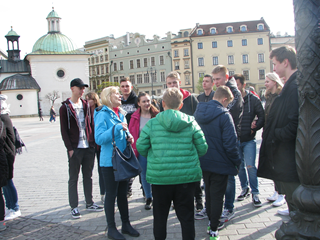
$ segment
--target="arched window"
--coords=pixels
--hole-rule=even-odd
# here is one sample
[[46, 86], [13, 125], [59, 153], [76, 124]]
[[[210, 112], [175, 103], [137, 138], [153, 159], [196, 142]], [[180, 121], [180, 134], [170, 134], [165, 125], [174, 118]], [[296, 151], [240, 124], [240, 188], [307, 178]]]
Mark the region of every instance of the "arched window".
[[210, 34], [216, 34], [216, 28], [211, 28], [210, 30]]
[[187, 31], [184, 32], [184, 37], [188, 37], [189, 36], [189, 32]]
[[231, 26], [229, 26], [226, 28], [227, 32], [228, 33], [232, 33], [233, 31], [233, 27]]
[[258, 24], [257, 27], [258, 30], [260, 31], [264, 30], [264, 24]]
[[202, 29], [198, 29], [197, 31], [197, 35], [203, 35], [203, 30]]
[[246, 32], [247, 30], [247, 26], [246, 25], [242, 25], [241, 27], [240, 25], [240, 31], [242, 32]]

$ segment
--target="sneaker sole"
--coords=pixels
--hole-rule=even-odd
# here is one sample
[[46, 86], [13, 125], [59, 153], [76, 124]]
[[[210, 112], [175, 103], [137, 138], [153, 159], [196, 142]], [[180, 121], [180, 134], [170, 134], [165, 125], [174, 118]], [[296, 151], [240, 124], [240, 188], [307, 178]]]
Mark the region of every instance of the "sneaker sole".
[[81, 218], [81, 214], [80, 216], [76, 216], [72, 215], [72, 216], [74, 219], [78, 219]]
[[237, 201], [241, 201], [245, 200], [245, 199], [250, 197], [250, 194], [247, 195], [242, 198], [237, 198]]
[[88, 211], [95, 212], [99, 212], [103, 211], [103, 207], [102, 209], [85, 209]]
[[261, 204], [254, 204], [253, 202], [254, 207], [261, 207], [262, 206], [262, 202]]
[[227, 218], [220, 218], [219, 221], [222, 222], [227, 222], [231, 220], [231, 219], [235, 217], [235, 215], [234, 213], [231, 217]]
[[207, 216], [199, 217], [201, 216], [197, 217], [195, 215], [195, 220], [201, 220], [207, 218]]

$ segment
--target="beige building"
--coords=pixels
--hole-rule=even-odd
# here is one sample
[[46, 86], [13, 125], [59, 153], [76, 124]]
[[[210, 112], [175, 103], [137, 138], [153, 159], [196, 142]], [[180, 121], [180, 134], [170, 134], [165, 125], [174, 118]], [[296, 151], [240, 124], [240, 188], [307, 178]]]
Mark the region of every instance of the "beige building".
[[281, 35], [279, 31], [276, 35], [271, 34], [270, 39], [271, 46], [271, 50], [287, 45], [291, 46], [291, 47], [295, 48], [295, 36], [291, 36], [285, 33], [284, 35]]
[[176, 36], [172, 38], [171, 46], [172, 50], [172, 67], [175, 71], [179, 72], [181, 79], [181, 88], [182, 88], [191, 92], [195, 92], [195, 86], [193, 80], [192, 82], [193, 77], [192, 72], [192, 57], [191, 59], [192, 54], [190, 40], [190, 33], [192, 30], [191, 28], [189, 29], [182, 29]]
[[206, 74], [210, 74], [216, 65], [225, 65], [229, 71], [229, 76], [237, 73], [241, 73], [246, 77], [247, 85], [254, 86], [257, 91], [264, 86], [265, 74], [271, 71], [271, 63], [269, 59], [270, 45], [270, 28], [262, 17], [260, 20], [240, 22], [212, 24], [200, 25], [198, 23], [191, 33], [191, 43], [193, 68], [194, 84], [196, 85], [200, 78]]

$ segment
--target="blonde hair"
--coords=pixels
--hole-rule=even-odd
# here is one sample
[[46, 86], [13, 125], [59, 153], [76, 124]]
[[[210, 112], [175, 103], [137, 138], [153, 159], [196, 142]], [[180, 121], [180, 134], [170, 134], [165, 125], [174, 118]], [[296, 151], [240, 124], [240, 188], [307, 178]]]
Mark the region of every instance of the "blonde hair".
[[212, 70], [212, 74], [223, 73], [225, 75], [229, 75], [228, 69], [224, 66], [223, 65], [219, 65], [217, 66]]
[[178, 109], [180, 106], [183, 100], [183, 96], [179, 89], [177, 88], [170, 88], [166, 89], [163, 95], [163, 100], [168, 108], [171, 109]]
[[217, 88], [214, 94], [214, 98], [217, 100], [222, 100], [223, 98], [227, 98], [228, 103], [230, 103], [234, 98], [234, 97], [230, 89], [228, 88], [230, 87], [225, 86], [221, 86]]
[[112, 93], [116, 93], [118, 91], [119, 93], [119, 87], [113, 86], [109, 86], [111, 87], [104, 88], [101, 93], [100, 96], [102, 104], [105, 105], [111, 109], [113, 108], [112, 106], [111, 97]]
[[95, 103], [95, 107], [98, 107], [102, 105], [99, 98], [98, 94], [92, 91], [90, 92], [89, 92], [84, 96], [87, 98], [91, 100], [94, 100]]
[[180, 74], [178, 72], [174, 71], [170, 72], [167, 76], [166, 79], [169, 78], [174, 78], [180, 80]]
[[[276, 84], [276, 93], [280, 93], [282, 91], [283, 85], [279, 84], [282, 83], [280, 78], [279, 77], [277, 73], [273, 72], [270, 73], [266, 74], [266, 77], [271, 80], [275, 82]], [[269, 93], [270, 95], [270, 90], [266, 90], [265, 93], [265, 97], [268, 97]]]

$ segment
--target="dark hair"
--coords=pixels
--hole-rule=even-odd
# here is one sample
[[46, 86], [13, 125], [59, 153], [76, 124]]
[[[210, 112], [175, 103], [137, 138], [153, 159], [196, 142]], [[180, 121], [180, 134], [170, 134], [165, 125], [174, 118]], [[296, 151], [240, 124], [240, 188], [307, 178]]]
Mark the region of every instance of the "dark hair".
[[[154, 118], [159, 112], [159, 110], [152, 104], [151, 103], [150, 110], [151, 118]], [[138, 95], [137, 103], [138, 102], [140, 102], [142, 96], [143, 97], [145, 96], [150, 97], [149, 94], [148, 94], [145, 92], [140, 92]], [[140, 108], [140, 106], [137, 107]]]
[[130, 77], [124, 77], [126, 78], [121, 78], [120, 83], [121, 84], [123, 82], [127, 81], [131, 83], [130, 79], [128, 78]]
[[207, 77], [211, 78], [210, 79], [212, 83], [213, 81], [212, 75], [206, 74], [206, 76], [205, 74], [203, 78]]
[[244, 85], [246, 82], [245, 78], [243, 74], [235, 74], [232, 76], [236, 79], [234, 80], [239, 80], [242, 85]]
[[273, 57], [277, 58], [275, 59], [281, 63], [287, 58], [291, 66], [291, 69], [295, 69], [297, 68], [296, 57], [296, 52], [294, 48], [290, 46], [284, 46], [275, 49], [271, 51], [269, 58], [272, 59]]

